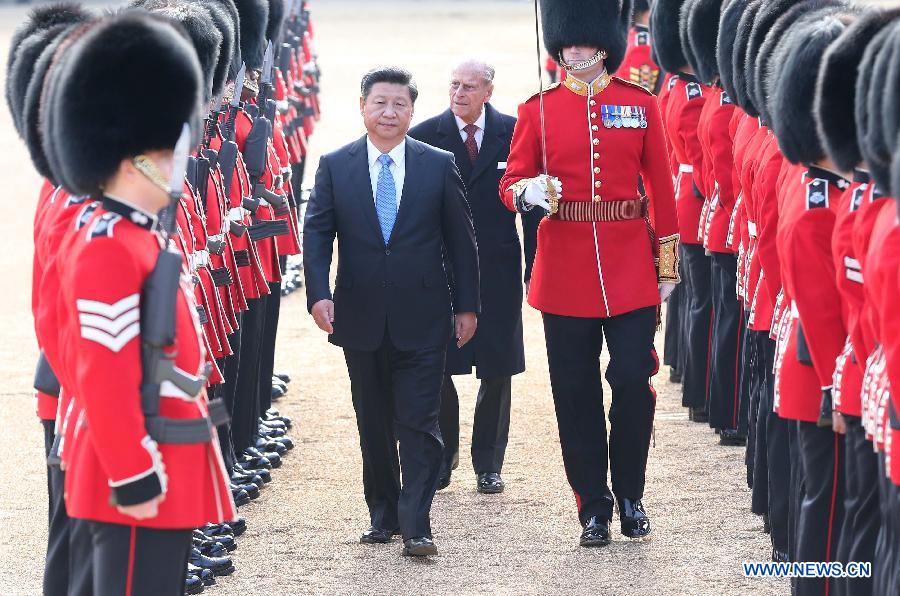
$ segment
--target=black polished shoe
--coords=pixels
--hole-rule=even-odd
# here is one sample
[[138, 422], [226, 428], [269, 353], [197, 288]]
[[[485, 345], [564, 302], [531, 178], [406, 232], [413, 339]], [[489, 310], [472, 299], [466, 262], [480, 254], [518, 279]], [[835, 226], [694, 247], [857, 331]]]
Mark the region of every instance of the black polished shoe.
[[494, 494], [503, 493], [505, 485], [499, 473], [492, 472], [478, 474], [477, 483], [477, 492], [484, 494]]
[[271, 390], [270, 398], [272, 401], [276, 401], [285, 395], [286, 391], [281, 388], [283, 387], [272, 385]]
[[[233, 534], [216, 534], [206, 535], [200, 529], [195, 529], [192, 536], [193, 544], [203, 551], [204, 547], [213, 548], [208, 545], [218, 545], [227, 552], [231, 552], [237, 549], [237, 543]], [[204, 551], [204, 554], [211, 554]]]
[[245, 518], [239, 517], [234, 520], [223, 525], [228, 528], [229, 526], [232, 534], [237, 537], [242, 535], [246, 530], [247, 526]]
[[621, 526], [621, 533], [627, 537], [634, 538], [642, 538], [650, 534], [651, 528], [650, 520], [643, 507], [640, 499], [633, 500], [629, 499], [619, 499], [618, 504]]
[[609, 521], [603, 518], [592, 516], [587, 522], [584, 527], [580, 537], [580, 546], [585, 547], [596, 547], [605, 546], [610, 543]]
[[435, 544], [431, 538], [425, 537], [416, 537], [404, 541], [403, 556], [423, 557], [437, 555], [438, 552]]
[[746, 435], [742, 434], [736, 429], [722, 429], [720, 432], [719, 444], [725, 446], [745, 446], [747, 442], [747, 438]]
[[281, 420], [277, 419], [271, 419], [264, 417], [259, 419], [260, 427], [267, 427], [271, 429], [276, 429], [287, 430], [287, 424]]
[[704, 408], [695, 408], [691, 407], [688, 412], [690, 421], [701, 423], [708, 422], [709, 418]]
[[268, 470], [273, 468], [272, 464], [266, 457], [251, 455], [245, 452], [239, 456], [239, 463], [244, 469], [251, 470], [265, 469]]
[[231, 575], [235, 570], [232, 561], [229, 557], [206, 557], [196, 548], [192, 548], [189, 559], [189, 563], [201, 568], [208, 569], [216, 576], [224, 576]]
[[771, 529], [769, 515], [766, 513], [762, 515], [763, 527], [763, 532], [766, 534], [771, 534]]
[[217, 541], [206, 539], [208, 540], [201, 540], [195, 539], [191, 542], [193, 546], [199, 549], [202, 554], [211, 557], [227, 556], [227, 550], [224, 545]]
[[197, 576], [192, 574], [188, 574], [185, 581], [185, 595], [191, 595], [200, 594], [204, 591], [204, 586], [202, 580]]
[[280, 456], [286, 453], [287, 449], [282, 445], [274, 441], [271, 441], [264, 437], [258, 437], [255, 443], [256, 449], [262, 452], [264, 456], [268, 457], [269, 454], [276, 453]]
[[276, 378], [277, 378], [283, 382], [283, 383], [288, 384], [291, 382], [291, 378], [287, 373], [281, 372], [276, 372], [272, 375]]
[[263, 452], [251, 446], [246, 449], [244, 452], [254, 457], [263, 457], [268, 460], [272, 467], [273, 468], [278, 468], [283, 464], [280, 455], [275, 452]]
[[241, 472], [233, 471], [230, 478], [232, 484], [241, 484], [252, 483], [258, 486], [263, 485], [263, 479], [257, 472], [246, 472], [248, 471]]
[[788, 552], [784, 551], [780, 551], [773, 548], [772, 555], [772, 562], [789, 562], [790, 558]]
[[238, 535], [230, 524], [225, 523], [215, 524], [208, 523], [194, 532], [199, 532], [208, 538], [215, 535], [231, 534]]
[[239, 463], [236, 463], [232, 470], [234, 474], [251, 474], [260, 478], [266, 484], [271, 482], [272, 478], [270, 470], [265, 468], [253, 468], [248, 466], [244, 466]]
[[251, 500], [248, 494], [245, 490], [241, 489], [236, 490], [232, 487], [232, 494], [235, 505], [239, 507], [248, 504]]
[[392, 537], [400, 534], [399, 528], [391, 530], [372, 526], [363, 533], [360, 539], [360, 543], [365, 544], [386, 544], [390, 542]]
[[282, 437], [286, 435], [286, 428], [275, 428], [267, 426], [260, 424], [258, 428], [258, 435], [266, 440], [270, 440]]
[[670, 370], [669, 380], [673, 383], [682, 383], [682, 373], [673, 367]]
[[274, 376], [272, 378], [272, 386], [280, 388], [285, 394], [287, 391], [287, 384], [285, 383], [280, 379]]
[[188, 574], [196, 576], [200, 578], [204, 586], [214, 585], [216, 583], [214, 575], [211, 570], [198, 567], [189, 563], [188, 566]]
[[259, 497], [260, 493], [259, 487], [252, 483], [240, 484], [236, 484], [232, 483], [231, 488], [233, 493], [238, 490], [242, 490], [247, 493], [248, 497], [251, 499], [255, 499]]

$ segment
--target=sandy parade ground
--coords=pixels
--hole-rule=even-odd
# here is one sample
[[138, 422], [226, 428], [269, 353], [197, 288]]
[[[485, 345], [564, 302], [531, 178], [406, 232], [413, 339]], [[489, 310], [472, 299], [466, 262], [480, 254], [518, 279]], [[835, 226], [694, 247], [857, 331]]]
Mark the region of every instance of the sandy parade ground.
[[[275, 369], [288, 371], [295, 381], [277, 406], [297, 423], [291, 435], [298, 444], [258, 500], [240, 510], [250, 526], [234, 555], [237, 572], [205, 590], [212, 594], [412, 593], [495, 594], [597, 593], [604, 594], [787, 594], [788, 580], [744, 578], [740, 562], [768, 560], [771, 548], [760, 518], [752, 514], [741, 447], [720, 447], [711, 428], [690, 422], [680, 403], [680, 386], [669, 383], [667, 368], [654, 381], [658, 396], [654, 444], [651, 448], [645, 504], [655, 526], [651, 538], [637, 543], [618, 535], [618, 519], [613, 520], [613, 543], [607, 548], [585, 550], [576, 545], [579, 530], [574, 501], [563, 472], [539, 313], [525, 305], [526, 372], [513, 379], [512, 427], [503, 474], [507, 487], [502, 496], [477, 495], [468, 450], [477, 382], [474, 376], [456, 378], [461, 400], [461, 461], [450, 488], [437, 494], [431, 515], [440, 555], [426, 562], [401, 558], [399, 542], [374, 548], [357, 542], [369, 522], [362, 493], [360, 452], [342, 351], [328, 343], [306, 312], [303, 292], [295, 292], [282, 305]], [[311, 183], [318, 156], [362, 135], [358, 104], [360, 75], [377, 63], [396, 63], [413, 70], [420, 88], [415, 122], [444, 110], [450, 65], [468, 55], [486, 58], [497, 67], [494, 106], [513, 115], [517, 104], [537, 90], [533, 7], [530, 1], [313, 0], [316, 43], [322, 69], [322, 117], [312, 139], [307, 181]], [[41, 428], [35, 416], [31, 385], [37, 353], [30, 313], [31, 225], [39, 181], [15, 133], [6, 108], [0, 111], [0, 177], [4, 182], [4, 215], [0, 219], [0, 379], [0, 449], [5, 463], [0, 492], [0, 594], [34, 594], [40, 591], [46, 533], [46, 493]], [[0, 9], [0, 47], [7, 48], [10, 35], [28, 7], [4, 4]]]

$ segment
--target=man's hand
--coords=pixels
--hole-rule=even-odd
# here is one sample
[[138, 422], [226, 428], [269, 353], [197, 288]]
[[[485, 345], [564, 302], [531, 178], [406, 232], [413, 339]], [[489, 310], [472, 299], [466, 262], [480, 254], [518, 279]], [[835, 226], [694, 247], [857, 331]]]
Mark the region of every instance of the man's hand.
[[846, 425], [845, 420], [843, 416], [840, 412], [836, 411], [832, 411], [832, 430], [837, 433], [842, 434], [846, 434]]
[[559, 179], [545, 175], [541, 175], [531, 179], [524, 191], [523, 198], [526, 203], [533, 206], [540, 206], [549, 212], [550, 206], [547, 197], [547, 192], [550, 184], [554, 185], [558, 197], [562, 199], [562, 184]]
[[318, 327], [329, 335], [333, 333], [334, 311], [334, 304], [332, 300], [326, 299], [322, 299], [315, 303], [311, 309], [311, 313]]
[[145, 502], [139, 504], [127, 506], [117, 506], [117, 510], [121, 513], [139, 520], [149, 519], [157, 516], [159, 504], [164, 500], [164, 495], [161, 494]]
[[659, 294], [661, 302], [664, 302], [671, 294], [674, 290], [677, 284], [669, 282], [662, 282], [658, 284], [659, 290]]
[[473, 336], [477, 327], [477, 315], [473, 312], [466, 312], [462, 313], [457, 313], [455, 319], [455, 330], [458, 348], [463, 347]]

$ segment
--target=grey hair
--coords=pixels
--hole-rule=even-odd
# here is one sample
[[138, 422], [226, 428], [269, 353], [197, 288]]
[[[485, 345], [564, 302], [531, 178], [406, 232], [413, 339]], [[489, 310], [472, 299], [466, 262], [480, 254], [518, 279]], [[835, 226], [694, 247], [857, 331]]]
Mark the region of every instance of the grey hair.
[[452, 72], [454, 73], [462, 69], [469, 69], [480, 73], [484, 81], [489, 85], [493, 84], [493, 82], [496, 72], [495, 68], [490, 64], [482, 60], [470, 58], [458, 63], [454, 68]]

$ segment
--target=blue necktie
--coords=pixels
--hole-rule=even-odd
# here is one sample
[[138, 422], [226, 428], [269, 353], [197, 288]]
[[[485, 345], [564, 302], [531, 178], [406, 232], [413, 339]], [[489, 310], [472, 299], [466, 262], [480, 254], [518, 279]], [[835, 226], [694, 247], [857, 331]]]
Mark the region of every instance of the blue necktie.
[[387, 154], [381, 154], [378, 159], [382, 165], [377, 181], [376, 200], [376, 210], [385, 244], [387, 244], [396, 220], [397, 212], [397, 200], [395, 182], [389, 168], [392, 162], [391, 157]]

